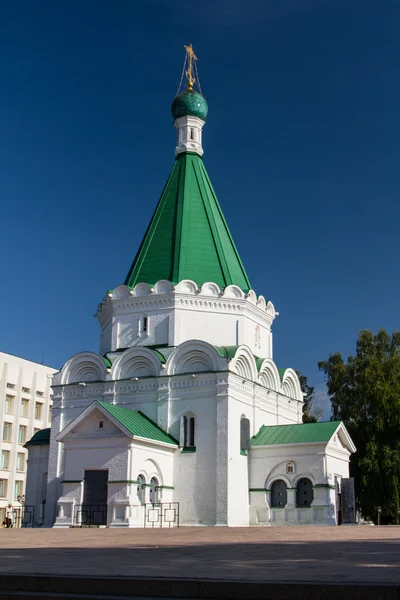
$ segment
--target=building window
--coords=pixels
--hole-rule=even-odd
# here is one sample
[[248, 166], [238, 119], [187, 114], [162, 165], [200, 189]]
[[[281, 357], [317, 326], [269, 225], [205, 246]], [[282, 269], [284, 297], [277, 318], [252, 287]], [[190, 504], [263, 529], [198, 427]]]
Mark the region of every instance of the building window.
[[0, 479], [0, 498], [6, 498], [7, 496], [7, 488], [8, 480], [6, 479]]
[[296, 495], [296, 505], [299, 507], [309, 507], [311, 504], [314, 498], [313, 485], [310, 479], [306, 478], [302, 478], [297, 482]]
[[44, 392], [42, 391], [36, 391], [36, 396], [42, 397], [44, 396]]
[[40, 402], [35, 402], [35, 419], [37, 420], [41, 420], [42, 416], [42, 408], [43, 404]]
[[152, 477], [150, 481], [150, 502], [154, 504], [159, 502], [159, 485], [158, 481], [156, 477]]
[[250, 445], [250, 421], [243, 414], [240, 421], [240, 450], [244, 452], [245, 452], [249, 449]]
[[194, 128], [191, 128], [190, 131], [190, 139], [193, 140], [195, 139], [194, 130]]
[[22, 472], [26, 471], [25, 470], [25, 454], [21, 452], [19, 452], [17, 453], [16, 464], [16, 470]]
[[14, 484], [14, 499], [17, 499], [23, 495], [23, 481], [19, 480], [16, 480]]
[[13, 414], [14, 398], [14, 396], [8, 394], [6, 395], [5, 404], [5, 413], [8, 414]]
[[189, 416], [185, 415], [181, 417], [181, 424], [180, 445], [184, 448], [195, 448], [195, 416]]
[[287, 505], [287, 490], [285, 481], [281, 480], [276, 480], [271, 487], [271, 507], [281, 508]]
[[1, 464], [0, 468], [3, 469], [7, 470], [9, 469], [10, 459], [10, 451], [6, 450], [2, 450], [1, 457]]
[[29, 415], [29, 400], [26, 399], [22, 399], [21, 402], [20, 416], [23, 417], [28, 417]]
[[26, 440], [26, 437], [27, 427], [22, 425], [19, 425], [18, 436], [18, 443], [21, 444], [25, 444]]
[[287, 474], [291, 474], [295, 473], [295, 467], [294, 463], [290, 462], [291, 463], [287, 463], [286, 470]]
[[22, 387], [22, 392], [25, 393], [29, 394], [31, 393], [31, 389], [27, 387]]
[[99, 422], [98, 428], [100, 429], [104, 429], [104, 422], [105, 421], [101, 420]]
[[144, 476], [140, 474], [139, 474], [137, 478], [138, 485], [137, 486], [137, 493], [138, 499], [141, 504], [145, 503], [145, 491], [146, 481]]
[[3, 427], [3, 441], [7, 442], [11, 442], [12, 432], [12, 423], [8, 422], [4, 422]]
[[9, 383], [8, 381], [7, 386], [7, 388], [11, 389], [15, 389], [15, 384]]

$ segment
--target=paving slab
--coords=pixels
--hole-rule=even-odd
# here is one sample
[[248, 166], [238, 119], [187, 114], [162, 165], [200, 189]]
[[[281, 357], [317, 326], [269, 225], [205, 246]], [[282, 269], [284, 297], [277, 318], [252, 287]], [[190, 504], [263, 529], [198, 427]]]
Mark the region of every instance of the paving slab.
[[198, 580], [221, 580], [228, 581], [329, 583], [338, 584], [400, 584], [400, 527], [358, 527], [216, 528], [205, 527], [164, 529], [0, 529], [0, 575], [25, 574], [88, 577], [171, 578]]

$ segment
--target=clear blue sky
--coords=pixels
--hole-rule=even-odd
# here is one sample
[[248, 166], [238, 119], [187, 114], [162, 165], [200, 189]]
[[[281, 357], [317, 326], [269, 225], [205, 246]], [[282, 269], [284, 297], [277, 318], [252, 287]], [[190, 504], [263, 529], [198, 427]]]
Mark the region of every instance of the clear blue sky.
[[59, 367], [78, 350], [98, 350], [99, 328], [93, 315], [105, 292], [124, 280], [173, 163], [175, 138], [170, 109], [180, 78], [185, 43], [194, 43], [202, 87], [209, 105], [209, 117], [204, 132], [205, 162], [255, 292], [272, 300], [280, 314], [274, 325], [275, 359], [279, 367], [291, 366], [301, 370], [320, 391], [325, 387], [316, 363], [335, 351], [353, 352], [358, 331], [363, 328], [393, 330], [399, 326], [400, 282], [398, 275], [400, 198], [400, 2], [380, 0], [206, 0], [199, 3], [180, 0], [34, 0], [13, 0], [0, 6], [0, 176], [2, 216], [1, 307], [1, 350]]

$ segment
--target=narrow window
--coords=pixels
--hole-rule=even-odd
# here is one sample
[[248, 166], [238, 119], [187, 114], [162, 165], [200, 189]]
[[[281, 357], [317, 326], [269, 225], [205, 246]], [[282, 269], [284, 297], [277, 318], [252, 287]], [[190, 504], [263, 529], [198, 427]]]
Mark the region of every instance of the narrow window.
[[99, 421], [99, 425], [98, 427], [99, 429], [103, 429], [104, 427], [104, 421], [102, 420]]
[[159, 484], [157, 478], [153, 477], [152, 477], [150, 481], [150, 502], [153, 504], [159, 503]]
[[148, 329], [148, 318], [149, 317], [145, 316], [143, 318], [143, 328], [142, 326], [143, 333], [147, 333]]
[[190, 130], [190, 139], [193, 140], [195, 139], [194, 130], [192, 127]]
[[181, 419], [181, 426], [180, 445], [184, 448], [195, 448], [195, 416], [188, 416], [184, 415]]
[[145, 479], [143, 475], [139, 474], [137, 478], [138, 485], [137, 486], [137, 494], [139, 502], [142, 504], [145, 502], [145, 487], [146, 483]]
[[241, 451], [245, 451], [249, 449], [250, 445], [250, 421], [243, 415], [242, 414], [240, 425], [240, 449]]
[[7, 494], [7, 488], [8, 480], [6, 479], [0, 479], [0, 498], [6, 498]]
[[3, 427], [3, 441], [7, 442], [11, 442], [12, 430], [12, 423], [8, 422], [4, 422]]

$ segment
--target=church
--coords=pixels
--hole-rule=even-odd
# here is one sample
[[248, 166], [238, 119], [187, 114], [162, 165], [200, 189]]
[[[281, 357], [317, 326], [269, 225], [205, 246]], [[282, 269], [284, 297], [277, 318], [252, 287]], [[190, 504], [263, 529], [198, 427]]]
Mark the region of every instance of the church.
[[278, 526], [300, 524], [337, 525], [339, 520], [341, 480], [349, 477], [349, 457], [356, 450], [342, 422], [302, 423], [303, 396], [295, 370], [274, 363], [272, 326], [277, 313], [272, 302], [259, 295], [252, 288], [204, 164], [202, 138], [209, 108], [198, 84], [197, 59], [191, 46], [187, 46], [184, 69], [186, 88], [173, 99], [172, 112], [177, 136], [174, 165], [125, 281], [107, 293], [98, 306], [96, 315], [101, 329], [99, 353], [83, 352], [73, 355], [53, 377], [53, 412], [51, 430], [41, 430], [26, 445], [29, 451], [26, 504], [36, 507], [36, 525], [64, 528], [91, 524], [116, 528], [194, 526]]

